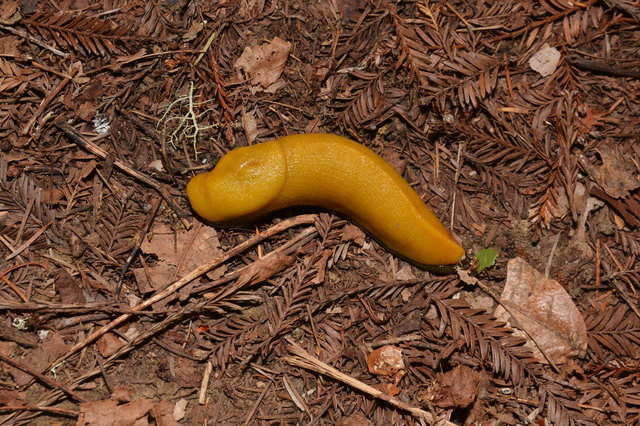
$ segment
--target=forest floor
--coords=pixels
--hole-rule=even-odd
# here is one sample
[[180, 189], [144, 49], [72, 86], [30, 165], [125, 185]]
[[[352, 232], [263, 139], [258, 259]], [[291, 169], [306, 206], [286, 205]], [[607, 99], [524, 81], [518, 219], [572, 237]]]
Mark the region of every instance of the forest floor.
[[[391, 0], [2, 0], [0, 10], [0, 424], [159, 425], [188, 424], [305, 424], [309, 425], [496, 424], [639, 424], [640, 412], [640, 3], [622, 0], [395, 1]], [[436, 275], [401, 260], [344, 218], [319, 209], [283, 212], [248, 225], [223, 228], [204, 224], [190, 209], [184, 188], [191, 177], [212, 167], [227, 151], [292, 134], [313, 132], [336, 133], [366, 145], [388, 161], [413, 187], [466, 250], [466, 258], [454, 269]]]

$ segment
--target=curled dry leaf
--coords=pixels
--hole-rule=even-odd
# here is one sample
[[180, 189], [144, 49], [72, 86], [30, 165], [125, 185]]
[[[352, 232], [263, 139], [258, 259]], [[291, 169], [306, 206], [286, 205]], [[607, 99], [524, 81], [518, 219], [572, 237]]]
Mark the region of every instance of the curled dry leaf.
[[97, 342], [97, 347], [101, 355], [106, 358], [112, 355], [118, 351], [125, 344], [119, 337], [112, 333], [105, 333]]
[[546, 278], [521, 258], [514, 258], [509, 261], [506, 284], [500, 299], [501, 305], [495, 311], [496, 319], [510, 323], [517, 333], [523, 334], [536, 357], [542, 362], [565, 363], [572, 357], [584, 353], [587, 346], [587, 331], [582, 315], [567, 292], [557, 281]]
[[250, 80], [251, 84], [255, 86], [260, 85], [265, 89], [278, 80], [282, 73], [291, 48], [291, 43], [285, 41], [278, 37], [276, 37], [269, 43], [262, 44], [258, 46], [249, 46], [244, 49], [243, 53], [234, 64], [235, 67], [241, 69], [247, 76]]
[[392, 376], [399, 372], [403, 372], [405, 368], [404, 361], [402, 357], [402, 350], [394, 346], [386, 345], [375, 350], [370, 353], [367, 358], [368, 369], [373, 374], [388, 376]]
[[438, 392], [433, 401], [434, 404], [442, 408], [448, 408], [459, 407], [464, 408], [473, 403], [477, 396], [479, 380], [478, 374], [468, 367], [460, 365], [438, 378]]
[[242, 126], [245, 132], [245, 135], [249, 144], [252, 144], [255, 140], [258, 134], [258, 129], [254, 111], [246, 112], [248, 111], [243, 111], [241, 121], [242, 119]]
[[556, 48], [552, 47], [545, 43], [531, 58], [529, 62], [530, 67], [544, 77], [546, 77], [554, 73], [560, 60], [561, 56], [560, 52]]

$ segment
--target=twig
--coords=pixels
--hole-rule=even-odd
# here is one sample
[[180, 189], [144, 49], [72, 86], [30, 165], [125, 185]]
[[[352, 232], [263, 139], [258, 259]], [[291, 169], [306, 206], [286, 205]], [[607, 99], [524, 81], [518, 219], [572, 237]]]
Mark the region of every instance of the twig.
[[548, 279], [551, 268], [553, 259], [562, 234], [562, 232], [560, 232], [555, 236], [554, 240], [553, 245], [550, 251], [545, 268], [544, 275], [546, 279], [547, 277]]
[[573, 57], [569, 57], [569, 63], [579, 69], [609, 75], [621, 77], [627, 77], [639, 79], [640, 77], [640, 71], [636, 71], [629, 69], [620, 68], [607, 63], [603, 61], [603, 62], [581, 58]]
[[0, 24], [0, 29], [2, 29], [20, 37], [25, 38], [37, 45], [43, 48], [48, 50], [56, 55], [66, 58], [68, 57], [68, 54], [48, 45], [42, 41], [30, 35], [23, 31], [10, 27], [5, 26]]
[[208, 388], [208, 384], [210, 380], [211, 374], [213, 370], [213, 364], [210, 360], [207, 361], [199, 393], [198, 402], [201, 405], [205, 404], [206, 400], [206, 393]]
[[305, 224], [313, 224], [315, 220], [315, 215], [302, 215], [284, 221], [279, 223], [261, 233], [250, 238], [234, 247], [228, 251], [194, 269], [190, 273], [171, 284], [163, 290], [150, 298], [132, 308], [132, 313], [125, 313], [92, 333], [80, 342], [75, 345], [55, 361], [51, 365], [47, 370], [65, 360], [103, 335], [124, 322], [130, 318], [135, 312], [140, 311], [173, 294], [181, 288], [201, 275], [215, 268], [227, 260], [243, 252], [254, 245], [270, 237], [290, 228]]
[[289, 338], [285, 338], [289, 344], [287, 349], [296, 356], [290, 357], [285, 357], [284, 361], [290, 364], [320, 373], [321, 374], [328, 376], [369, 395], [386, 402], [398, 408], [410, 413], [415, 417], [423, 420], [430, 424], [434, 424], [434, 419], [431, 413], [405, 403], [394, 397], [387, 395], [387, 394], [345, 374], [312, 356]]
[[4, 355], [0, 352], [0, 359], [13, 367], [23, 371], [50, 386], [56, 388], [65, 393], [71, 397], [75, 400], [81, 402], [87, 402], [88, 400], [83, 396], [78, 394], [72, 390], [61, 384], [55, 380], [48, 377]]
[[[461, 163], [461, 156], [464, 149], [464, 143], [460, 143], [458, 146], [458, 149], [456, 161], [456, 171], [454, 179], [454, 188], [457, 187], [462, 168]], [[457, 192], [455, 189], [453, 192], [452, 198], [451, 213], [450, 230], [453, 231], [454, 221], [455, 217], [456, 197]]]
[[247, 415], [245, 419], [244, 426], [248, 425], [251, 421], [256, 411], [264, 397], [272, 386], [272, 382], [270, 380], [267, 385], [264, 389], [259, 397], [256, 401], [251, 409]]
[[499, 41], [505, 39], [516, 37], [530, 31], [535, 28], [543, 26], [547, 24], [558, 20], [582, 8], [585, 9], [597, 2], [597, 0], [590, 0], [587, 2], [582, 4], [582, 7], [578, 6], [571, 8], [566, 9], [562, 11], [544, 19], [534, 22], [523, 27], [517, 30], [495, 37], [490, 40], [492, 42]]
[[49, 104], [60, 92], [72, 79], [77, 72], [79, 68], [73, 67], [68, 77], [63, 78], [61, 82], [55, 87], [40, 104], [38, 108], [33, 115], [26, 125], [24, 126], [20, 132], [23, 136], [29, 133], [35, 122], [38, 118], [42, 114]]
[[125, 274], [141, 248], [142, 243], [150, 228], [153, 221], [157, 214], [161, 202], [160, 198], [155, 197], [151, 202], [151, 208], [144, 227], [139, 231], [135, 241], [135, 246], [128, 257], [121, 271], [119, 279], [117, 284], [114, 299], [118, 300]]
[[[187, 218], [188, 216], [173, 200], [173, 198], [166, 188], [158, 182], [120, 160], [115, 159], [113, 163], [117, 168], [134, 178], [138, 180], [157, 191], [181, 220], [186, 229], [190, 229], [191, 225]], [[82, 136], [78, 131], [63, 121], [60, 121], [54, 124], [67, 135], [71, 139], [86, 150], [103, 159], [107, 158], [108, 154], [105, 150], [95, 144]]]
[[80, 416], [80, 412], [72, 410], [56, 407], [32, 406], [17, 405], [11, 406], [0, 406], [0, 411], [34, 411], [49, 412], [59, 414], [63, 414], [73, 416]]
[[24, 243], [20, 246], [15, 249], [12, 253], [5, 258], [5, 260], [10, 260], [18, 255], [32, 244], [42, 233], [46, 231], [51, 224], [51, 222], [41, 228], [36, 232]]

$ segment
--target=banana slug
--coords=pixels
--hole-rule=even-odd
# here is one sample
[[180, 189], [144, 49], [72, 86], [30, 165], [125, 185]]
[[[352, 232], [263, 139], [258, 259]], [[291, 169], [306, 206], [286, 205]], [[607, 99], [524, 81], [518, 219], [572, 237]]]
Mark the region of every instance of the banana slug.
[[451, 237], [448, 231], [407, 182], [384, 160], [370, 149], [347, 138], [329, 134], [299, 134], [232, 150], [221, 158], [213, 170], [194, 176], [187, 185], [187, 195], [193, 209], [200, 217], [215, 224], [228, 224], [253, 221], [267, 213], [293, 206], [318, 206], [341, 214], [352, 220], [389, 249], [402, 257], [419, 265], [449, 265], [457, 263], [465, 252]]

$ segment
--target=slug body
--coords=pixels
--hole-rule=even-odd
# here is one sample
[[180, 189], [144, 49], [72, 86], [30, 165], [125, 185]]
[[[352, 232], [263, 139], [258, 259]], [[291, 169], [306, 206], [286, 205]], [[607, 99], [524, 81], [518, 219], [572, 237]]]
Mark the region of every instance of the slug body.
[[373, 151], [358, 143], [343, 137], [327, 134], [301, 134], [293, 135], [247, 147], [236, 148], [223, 156], [212, 171], [195, 176], [187, 185], [187, 194], [194, 211], [204, 219], [215, 224], [226, 224], [252, 221], [270, 212], [293, 206], [319, 206], [347, 216], [387, 247], [402, 257], [421, 265], [448, 265], [457, 263], [465, 252], [451, 237], [448, 231], [405, 180], [385, 161]]

